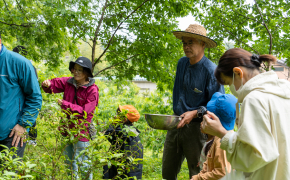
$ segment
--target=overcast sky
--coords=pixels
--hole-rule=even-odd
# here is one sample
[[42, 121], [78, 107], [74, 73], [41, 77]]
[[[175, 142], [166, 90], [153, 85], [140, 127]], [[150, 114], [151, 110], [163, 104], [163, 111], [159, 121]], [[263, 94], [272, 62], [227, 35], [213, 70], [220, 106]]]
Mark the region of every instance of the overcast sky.
[[177, 26], [181, 29], [179, 30], [185, 30], [189, 25], [190, 24], [201, 24], [198, 22], [196, 22], [194, 17], [190, 14], [190, 15], [187, 16], [182, 18], [178, 18], [175, 20], [179, 21], [179, 26]]

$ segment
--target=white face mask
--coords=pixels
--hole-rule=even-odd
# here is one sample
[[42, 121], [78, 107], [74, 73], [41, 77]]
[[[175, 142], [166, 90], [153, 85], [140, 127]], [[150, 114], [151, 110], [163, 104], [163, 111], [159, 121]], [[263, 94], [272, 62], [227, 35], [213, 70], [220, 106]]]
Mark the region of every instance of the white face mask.
[[237, 91], [234, 85], [234, 72], [233, 75], [233, 81], [231, 85], [230, 86], [230, 90], [234, 96], [238, 97], [243, 86], [243, 79], [241, 79], [241, 85]]

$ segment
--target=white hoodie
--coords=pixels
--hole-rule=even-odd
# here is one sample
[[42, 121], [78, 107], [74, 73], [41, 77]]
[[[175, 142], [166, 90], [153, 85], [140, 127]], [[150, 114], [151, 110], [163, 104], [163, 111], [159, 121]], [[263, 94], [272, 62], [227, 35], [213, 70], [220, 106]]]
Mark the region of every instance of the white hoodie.
[[[290, 95], [290, 82], [279, 79], [275, 72], [271, 71], [257, 75], [245, 83], [238, 98], [238, 102], [242, 103], [241, 108], [241, 112], [239, 118], [239, 125], [237, 133], [231, 132], [227, 133], [223, 138], [221, 142], [221, 148], [227, 151], [227, 159], [231, 164], [233, 169], [239, 170], [245, 172], [247, 179], [256, 180], [290, 180]], [[229, 147], [229, 140], [232, 139], [232, 148]]]

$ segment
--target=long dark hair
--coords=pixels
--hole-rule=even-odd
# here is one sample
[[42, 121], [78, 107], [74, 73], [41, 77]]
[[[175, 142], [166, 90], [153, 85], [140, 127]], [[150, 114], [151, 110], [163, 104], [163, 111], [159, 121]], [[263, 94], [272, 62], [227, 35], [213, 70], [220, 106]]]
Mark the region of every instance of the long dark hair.
[[221, 77], [221, 73], [222, 74], [226, 76], [231, 77], [233, 76], [233, 68], [235, 67], [239, 67], [239, 66], [248, 68], [250, 70], [259, 70], [260, 67], [263, 62], [267, 62], [268, 63], [272, 62], [276, 62], [276, 57], [275, 57], [271, 55], [263, 55], [257, 56], [259, 55], [254, 55], [251, 53], [243, 49], [238, 48], [234, 48], [226, 51], [220, 59], [217, 67], [215, 71], [215, 76], [218, 82], [222, 84], [224, 84], [224, 82]]
[[213, 144], [213, 143], [215, 139], [215, 137], [209, 142], [208, 143], [205, 148], [205, 156], [207, 156], [208, 152]]

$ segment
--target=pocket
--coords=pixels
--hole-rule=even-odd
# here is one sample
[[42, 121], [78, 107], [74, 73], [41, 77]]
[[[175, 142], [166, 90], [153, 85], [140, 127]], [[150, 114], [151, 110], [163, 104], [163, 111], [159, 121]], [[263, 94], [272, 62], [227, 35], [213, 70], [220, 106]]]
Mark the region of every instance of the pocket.
[[190, 107], [194, 107], [199, 104], [200, 104], [203, 98], [204, 94], [204, 92], [197, 92], [193, 90], [195, 89], [189, 88], [188, 89], [188, 90], [186, 94], [186, 102]]

